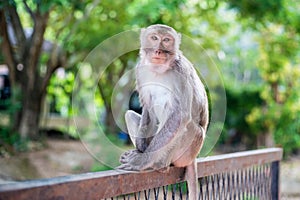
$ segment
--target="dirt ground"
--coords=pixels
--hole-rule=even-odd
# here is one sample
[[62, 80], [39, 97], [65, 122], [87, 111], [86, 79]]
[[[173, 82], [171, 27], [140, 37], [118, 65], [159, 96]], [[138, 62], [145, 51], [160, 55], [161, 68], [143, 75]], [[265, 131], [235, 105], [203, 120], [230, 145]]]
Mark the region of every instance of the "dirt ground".
[[41, 150], [24, 153], [17, 156], [10, 157], [0, 158], [0, 183], [5, 181], [20, 180], [33, 179], [44, 178], [48, 178], [67, 175], [80, 173], [89, 172], [94, 162], [93, 158], [88, 152], [80, 141], [72, 140], [48, 139], [46, 143], [46, 147]]
[[[13, 156], [0, 157], [0, 184], [4, 184], [13, 181], [54, 177], [80, 173], [89, 172], [95, 162], [91, 155], [88, 152], [80, 141], [72, 140], [48, 139], [46, 143], [46, 148], [42, 148], [42, 150], [29, 152], [12, 157]], [[300, 199], [300, 156], [294, 157], [282, 162], [281, 167], [281, 199], [286, 200]]]
[[300, 198], [300, 156], [296, 156], [298, 157], [293, 157], [281, 163], [281, 174], [280, 178], [281, 186], [281, 199], [283, 200], [287, 199], [292, 200], [299, 200]]

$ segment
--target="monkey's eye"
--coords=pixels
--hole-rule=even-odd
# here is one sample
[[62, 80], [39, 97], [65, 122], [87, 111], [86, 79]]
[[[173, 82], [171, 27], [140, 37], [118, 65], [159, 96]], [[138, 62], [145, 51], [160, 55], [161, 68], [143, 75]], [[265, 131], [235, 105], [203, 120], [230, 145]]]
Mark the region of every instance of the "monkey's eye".
[[172, 39], [168, 38], [164, 38], [163, 40], [164, 42], [168, 42]]
[[150, 37], [152, 38], [150, 39], [154, 40], [158, 40], [158, 37], [154, 35]]

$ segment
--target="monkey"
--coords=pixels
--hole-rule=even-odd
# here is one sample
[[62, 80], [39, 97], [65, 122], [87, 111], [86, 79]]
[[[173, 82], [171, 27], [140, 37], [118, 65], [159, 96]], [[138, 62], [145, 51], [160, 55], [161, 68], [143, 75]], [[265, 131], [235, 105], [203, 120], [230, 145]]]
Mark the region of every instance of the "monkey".
[[196, 162], [196, 158], [202, 148], [206, 134], [209, 119], [208, 100], [205, 88], [195, 69], [191, 63], [183, 54], [180, 50], [181, 35], [172, 28], [166, 25], [157, 24], [141, 29], [140, 38], [140, 44], [139, 61], [135, 68], [136, 78], [136, 86], [142, 107], [142, 113], [139, 114], [131, 110], [126, 111], [125, 116], [125, 122], [131, 139], [136, 149], [130, 150], [124, 153], [120, 157], [120, 165], [118, 169], [133, 171], [158, 170], [167, 171], [169, 166], [182, 167], [186, 167], [185, 174], [189, 190], [189, 200], [196, 200], [198, 197], [198, 182]]

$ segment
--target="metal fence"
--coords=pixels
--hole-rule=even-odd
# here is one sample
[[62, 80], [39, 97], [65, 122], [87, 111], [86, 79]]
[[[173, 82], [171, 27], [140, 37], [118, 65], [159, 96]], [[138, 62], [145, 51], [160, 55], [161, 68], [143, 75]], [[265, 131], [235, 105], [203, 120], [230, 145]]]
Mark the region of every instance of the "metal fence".
[[[55, 178], [12, 183], [13, 184], [0, 185], [0, 200], [19, 199], [49, 199], [53, 200], [68, 199], [135, 199], [152, 199], [188, 199], [187, 195], [188, 191], [184, 177], [185, 172], [184, 168], [179, 168], [171, 167], [168, 173], [163, 173], [155, 171], [138, 173], [134, 172], [109, 171], [68, 176]], [[199, 198], [206, 200], [232, 199], [251, 200], [275, 200], [279, 199], [279, 163], [282, 157], [282, 149], [278, 148], [267, 149], [248, 151], [209, 157], [198, 159], [197, 163], [199, 182]]]

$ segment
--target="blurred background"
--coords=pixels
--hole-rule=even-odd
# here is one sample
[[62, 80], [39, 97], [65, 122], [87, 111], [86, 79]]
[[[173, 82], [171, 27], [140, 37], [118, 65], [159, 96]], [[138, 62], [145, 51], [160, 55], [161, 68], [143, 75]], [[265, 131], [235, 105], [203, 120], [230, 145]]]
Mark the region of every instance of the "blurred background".
[[[90, 51], [103, 41], [123, 31], [136, 29], [159, 23], [171, 26], [178, 31], [192, 38], [203, 47], [219, 68], [225, 87], [227, 102], [226, 118], [221, 136], [210, 155], [267, 147], [282, 147], [284, 151], [284, 160], [282, 164], [282, 189], [283, 197], [300, 197], [300, 155], [300, 49], [299, 45], [300, 35], [300, 4], [298, 0], [154, 0], [111, 1], [89, 0], [84, 1], [66, 0], [41, 1], [37, 0], [6, 0], [0, 2], [0, 130], [0, 182], [50, 177], [92, 171], [105, 170], [109, 168], [94, 160], [80, 141], [73, 118], [78, 118], [82, 127], [89, 124], [84, 117], [77, 115], [78, 111], [72, 108], [72, 95], [76, 74], [83, 61]], [[131, 148], [127, 138], [117, 125], [113, 117], [111, 102], [114, 85], [128, 68], [133, 68], [137, 60], [138, 51], [133, 51], [114, 60], [98, 82], [95, 100], [101, 111], [99, 116], [106, 134], [111, 141], [125, 148]]]

